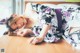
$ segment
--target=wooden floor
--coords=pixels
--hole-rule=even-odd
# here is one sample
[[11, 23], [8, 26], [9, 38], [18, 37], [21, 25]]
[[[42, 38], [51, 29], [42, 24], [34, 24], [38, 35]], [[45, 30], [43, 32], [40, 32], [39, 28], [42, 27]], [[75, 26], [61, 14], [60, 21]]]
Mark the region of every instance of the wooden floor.
[[[0, 49], [4, 49], [4, 52], [7, 53], [80, 53], [80, 52], [71, 47], [71, 45], [70, 45], [64, 40], [60, 41], [62, 42], [56, 43], [43, 43], [39, 45], [33, 45], [29, 43], [29, 39], [31, 38], [18, 37], [14, 36], [4, 36], [0, 38]], [[0, 52], [1, 53], [1, 50]]]

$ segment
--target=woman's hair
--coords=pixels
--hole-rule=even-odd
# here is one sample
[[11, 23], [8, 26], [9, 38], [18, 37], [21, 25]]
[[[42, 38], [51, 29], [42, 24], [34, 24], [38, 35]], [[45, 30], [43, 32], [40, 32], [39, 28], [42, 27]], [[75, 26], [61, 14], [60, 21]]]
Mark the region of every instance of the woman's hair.
[[16, 20], [17, 22], [18, 18], [23, 18], [25, 24], [26, 22], [25, 17], [23, 16], [18, 16], [14, 14], [12, 15], [11, 15], [9, 19], [8, 19], [6, 24], [10, 31], [12, 32], [16, 30], [17, 29], [12, 29], [11, 26], [11, 24], [15, 23]]
[[13, 19], [15, 17], [11, 16], [7, 21], [6, 26], [8, 27], [9, 31], [13, 32], [14, 30], [15, 32], [14, 28], [13, 30], [9, 24]]
[[11, 35], [12, 36], [13, 31], [14, 31], [16, 30], [12, 29], [10, 25], [9, 26], [9, 22], [15, 17], [11, 16], [9, 17], [11, 18], [7, 19], [6, 25], [9, 30], [5, 32], [4, 31], [4, 35], [10, 34], [8, 35], [10, 36]]

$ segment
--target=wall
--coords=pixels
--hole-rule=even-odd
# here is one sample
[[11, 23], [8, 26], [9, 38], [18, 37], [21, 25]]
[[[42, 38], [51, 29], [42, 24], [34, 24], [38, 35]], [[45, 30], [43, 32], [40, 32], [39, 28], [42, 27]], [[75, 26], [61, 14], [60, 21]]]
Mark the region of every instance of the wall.
[[11, 0], [0, 0], [0, 20], [3, 18], [9, 17], [12, 12], [12, 7]]
[[[9, 17], [12, 13], [12, 0], [0, 0], [0, 21]], [[6, 31], [7, 31], [6, 25], [1, 25], [0, 23], [0, 37], [4, 35], [2, 34]]]

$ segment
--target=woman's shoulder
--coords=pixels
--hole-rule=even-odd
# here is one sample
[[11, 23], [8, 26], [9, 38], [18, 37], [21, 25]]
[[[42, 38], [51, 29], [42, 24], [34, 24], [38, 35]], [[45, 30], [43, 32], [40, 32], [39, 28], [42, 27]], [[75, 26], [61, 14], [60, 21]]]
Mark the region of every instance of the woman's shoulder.
[[32, 18], [26, 18], [27, 20], [26, 26], [27, 28], [31, 28], [36, 24], [37, 20]]

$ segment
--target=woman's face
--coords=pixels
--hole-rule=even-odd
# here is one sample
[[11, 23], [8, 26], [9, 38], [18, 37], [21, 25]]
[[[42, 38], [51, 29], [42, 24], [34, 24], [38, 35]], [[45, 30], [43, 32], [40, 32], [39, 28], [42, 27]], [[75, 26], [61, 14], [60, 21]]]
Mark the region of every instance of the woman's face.
[[18, 29], [24, 26], [24, 19], [22, 18], [18, 18], [17, 22], [16, 20], [12, 25], [11, 23], [11, 28], [15, 30], [16, 29]]

